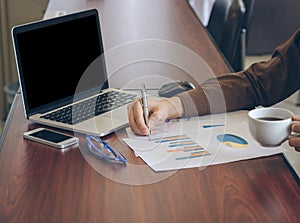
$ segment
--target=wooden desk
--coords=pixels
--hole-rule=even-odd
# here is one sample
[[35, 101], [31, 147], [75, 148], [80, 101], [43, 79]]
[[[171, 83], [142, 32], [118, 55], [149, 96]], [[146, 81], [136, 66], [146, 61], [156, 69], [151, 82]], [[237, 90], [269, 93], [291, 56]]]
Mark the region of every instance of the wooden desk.
[[[0, 169], [0, 223], [51, 223], [70, 222], [74, 223], [113, 222], [227, 222], [297, 222], [300, 218], [299, 206], [300, 196], [300, 189], [281, 155], [213, 166], [202, 169], [195, 168], [163, 173], [155, 173], [140, 160], [134, 156], [132, 151], [119, 139], [127, 133], [120, 131], [105, 138], [111, 145], [119, 150], [127, 157], [129, 165], [125, 167], [103, 163], [103, 174], [98, 173], [84, 158], [78, 147], [72, 147], [64, 152], [22, 139], [22, 133], [37, 126], [24, 118], [21, 97], [17, 94], [1, 138]], [[101, 17], [104, 21], [103, 30], [107, 39], [111, 34], [111, 38], [106, 44], [107, 49], [131, 38], [161, 38], [178, 42], [192, 49], [205, 59], [215, 73], [221, 73], [229, 71], [221, 56], [184, 0], [116, 0], [102, 1], [84, 0], [64, 1], [59, 0], [50, 2], [48, 10], [57, 9], [67, 9], [72, 11], [96, 6], [100, 9]], [[149, 179], [158, 179], [152, 183], [142, 183]], [[125, 179], [134, 184], [119, 183]], [[80, 146], [84, 146], [85, 142], [81, 140]]]

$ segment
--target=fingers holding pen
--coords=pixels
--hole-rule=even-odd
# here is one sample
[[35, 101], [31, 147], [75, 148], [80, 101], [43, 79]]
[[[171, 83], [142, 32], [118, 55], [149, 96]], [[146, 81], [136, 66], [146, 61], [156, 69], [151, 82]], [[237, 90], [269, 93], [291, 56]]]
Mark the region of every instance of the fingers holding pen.
[[144, 111], [140, 98], [136, 98], [132, 104], [128, 106], [129, 113], [128, 116], [129, 122], [131, 129], [135, 134], [142, 135], [149, 135], [151, 130], [151, 134], [155, 134], [155, 130], [154, 127], [164, 123], [167, 119], [180, 117], [182, 114], [182, 105], [180, 100], [177, 96], [171, 99], [157, 100], [148, 99], [148, 115], [147, 122], [145, 122]]
[[132, 130], [135, 134], [142, 135], [148, 135], [149, 133], [148, 127], [145, 123], [143, 115], [143, 109], [139, 98], [136, 98], [132, 104], [128, 106], [128, 118], [130, 126]]
[[164, 110], [164, 106], [165, 107], [163, 103], [158, 101], [149, 100], [149, 108], [150, 115], [148, 121], [148, 126], [153, 129], [155, 126], [160, 125], [164, 123], [167, 117], [166, 114], [168, 113]]
[[[154, 127], [163, 123], [166, 119], [167, 118], [165, 110], [163, 109], [165, 106], [159, 104], [161, 103], [150, 99], [148, 100], [149, 114], [148, 122], [146, 124], [145, 122], [144, 115], [144, 111], [141, 103], [139, 98], [136, 98], [132, 104], [128, 106], [129, 115], [128, 116], [129, 122], [131, 129], [135, 134], [140, 135], [149, 135], [150, 133], [150, 128], [152, 131]], [[152, 132], [155, 133], [155, 131]]]

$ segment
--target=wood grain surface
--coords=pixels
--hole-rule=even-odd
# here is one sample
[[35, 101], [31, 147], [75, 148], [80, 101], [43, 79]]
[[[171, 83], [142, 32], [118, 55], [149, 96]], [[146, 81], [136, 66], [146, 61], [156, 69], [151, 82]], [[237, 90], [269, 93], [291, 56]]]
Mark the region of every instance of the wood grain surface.
[[[288, 222], [293, 223], [300, 221], [300, 188], [281, 155], [211, 166], [202, 169], [194, 168], [170, 172], [155, 173], [124, 144], [120, 138], [127, 134], [123, 129], [103, 139], [124, 154], [129, 162], [126, 167], [99, 160], [87, 159], [79, 147], [75, 146], [63, 151], [23, 139], [22, 133], [39, 126], [25, 119], [20, 95], [17, 95], [14, 102], [1, 138], [0, 167], [0, 223], [84, 223], [123, 222], [127, 223], [140, 222], [187, 222], [222, 222], [226, 223], [241, 222], [245, 223]], [[77, 0], [71, 1], [51, 0], [47, 10], [64, 10], [74, 11], [97, 6], [101, 14], [106, 48], [109, 49], [128, 41], [153, 38], [177, 42], [191, 49], [203, 58], [216, 74], [224, 73], [230, 70], [204, 28], [184, 0]], [[80, 148], [85, 148], [84, 136], [80, 136]]]

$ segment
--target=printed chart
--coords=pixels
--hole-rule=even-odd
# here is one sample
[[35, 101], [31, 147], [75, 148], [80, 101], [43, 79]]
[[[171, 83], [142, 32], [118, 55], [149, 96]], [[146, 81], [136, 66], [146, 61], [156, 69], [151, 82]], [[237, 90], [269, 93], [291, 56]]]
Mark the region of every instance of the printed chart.
[[174, 136], [170, 136], [159, 139], [155, 139], [155, 143], [160, 144], [165, 143], [167, 148], [169, 148], [165, 151], [170, 154], [173, 153], [178, 153], [176, 154], [175, 155], [175, 160], [181, 160], [194, 158], [198, 158], [204, 156], [210, 155], [210, 153], [203, 149], [205, 148], [200, 145], [199, 145], [186, 135], [176, 135]]
[[267, 149], [258, 144], [251, 136], [248, 130], [247, 123], [247, 112], [243, 111], [231, 113], [197, 117], [170, 120], [163, 125], [158, 131], [160, 134], [150, 137], [136, 136], [128, 130], [128, 134], [129, 138], [123, 138], [123, 141], [134, 151], [135, 155], [140, 157], [155, 171], [162, 171], [187, 168], [200, 167], [204, 167], [212, 165], [237, 161], [271, 155], [285, 151], [282, 146]]
[[221, 134], [217, 136], [217, 140], [224, 145], [228, 147], [239, 149], [246, 148], [248, 147], [248, 142], [246, 140], [239, 136], [232, 134]]

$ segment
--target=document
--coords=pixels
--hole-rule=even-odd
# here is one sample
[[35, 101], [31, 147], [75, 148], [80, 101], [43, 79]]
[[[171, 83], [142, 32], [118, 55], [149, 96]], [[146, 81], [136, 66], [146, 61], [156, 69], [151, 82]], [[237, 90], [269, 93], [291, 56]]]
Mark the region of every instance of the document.
[[129, 137], [122, 140], [134, 151], [135, 155], [140, 157], [155, 171], [163, 171], [197, 167], [202, 168], [213, 165], [272, 155], [283, 152], [287, 149], [281, 146], [275, 147], [263, 147], [253, 139], [248, 130], [247, 111], [237, 111], [235, 112], [195, 117], [178, 119], [172, 119], [155, 129], [156, 134], [151, 136], [137, 136], [133, 134], [129, 128], [126, 129]]

